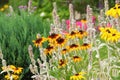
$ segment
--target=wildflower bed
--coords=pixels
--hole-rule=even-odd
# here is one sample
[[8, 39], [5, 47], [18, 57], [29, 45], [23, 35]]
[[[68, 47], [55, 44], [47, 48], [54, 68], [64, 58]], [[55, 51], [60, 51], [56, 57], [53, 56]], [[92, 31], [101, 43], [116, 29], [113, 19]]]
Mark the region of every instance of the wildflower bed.
[[[98, 13], [98, 21], [94, 22], [93, 19], [93, 13], [92, 8], [88, 5], [87, 7], [86, 20], [85, 22], [81, 22], [81, 25], [76, 24], [77, 21], [74, 18], [73, 6], [71, 3], [69, 6], [70, 15], [69, 24], [64, 22], [66, 21], [64, 19], [61, 23], [57, 12], [56, 4], [54, 2], [53, 17], [53, 23], [50, 28], [50, 33], [48, 36], [40, 35], [42, 34], [37, 34], [36, 39], [30, 42], [33, 42], [34, 46], [30, 45], [29, 44], [28, 51], [31, 62], [32, 63], [28, 66], [33, 75], [31, 77], [32, 79], [37, 80], [119, 80], [120, 78], [120, 30], [120, 26], [119, 19], [120, 13], [119, 9], [120, 5], [117, 1], [116, 4], [112, 9], [108, 10], [108, 7], [106, 3], [108, 3], [107, 0], [105, 2], [105, 11], [101, 10], [99, 15]], [[16, 68], [15, 66], [11, 65], [6, 66], [6, 61], [3, 57], [3, 55], [1, 51], [0, 53], [0, 57], [3, 65], [2, 70], [4, 70], [0, 73], [6, 72], [7, 74], [4, 78], [11, 80], [18, 80], [18, 75], [22, 72], [23, 68], [20, 67]], [[38, 53], [33, 53], [35, 48], [39, 50], [39, 54]], [[39, 58], [35, 59], [35, 54], [38, 54]], [[96, 25], [100, 25], [97, 28]]]
[[[115, 17], [116, 18], [106, 16], [106, 18], [102, 16], [105, 14], [98, 15], [100, 19], [99, 24], [100, 26], [97, 30], [94, 26], [96, 25], [91, 21], [92, 19], [92, 10], [89, 5], [88, 7], [87, 5], [87, 23], [86, 25], [80, 26], [76, 26], [78, 25], [74, 22], [72, 6], [70, 3], [70, 23], [67, 25], [69, 26], [68, 30], [69, 31], [64, 33], [64, 29], [60, 29], [62, 28], [60, 23], [59, 18], [57, 15], [56, 8], [53, 9], [54, 24], [52, 24], [56, 27], [51, 27], [51, 31], [49, 36], [45, 38], [46, 37], [41, 37], [39, 33], [37, 36], [37, 39], [33, 41], [37, 48], [39, 49], [42, 62], [41, 63], [39, 58], [35, 62], [34, 58], [31, 45], [30, 47], [29, 45], [29, 53], [32, 64], [30, 64], [30, 69], [35, 79], [42, 79], [69, 80], [98, 80], [96, 79], [105, 80], [119, 80], [120, 74], [120, 53], [119, 55], [120, 47], [119, 39], [120, 40], [119, 24], [114, 23], [112, 22], [108, 27], [108, 23], [115, 19], [115, 21], [119, 20], [119, 19]], [[44, 48], [42, 45], [44, 42], [48, 42], [48, 46]], [[40, 68], [40, 72], [36, 67], [35, 63], [38, 63]], [[117, 4], [117, 8], [120, 5], [116, 3], [115, 8]], [[87, 24], [87, 27], [87, 29], [86, 29], [82, 27], [86, 27]], [[101, 13], [103, 12], [102, 10]], [[117, 11], [116, 14], [117, 16]], [[43, 68], [44, 65], [44, 70]]]

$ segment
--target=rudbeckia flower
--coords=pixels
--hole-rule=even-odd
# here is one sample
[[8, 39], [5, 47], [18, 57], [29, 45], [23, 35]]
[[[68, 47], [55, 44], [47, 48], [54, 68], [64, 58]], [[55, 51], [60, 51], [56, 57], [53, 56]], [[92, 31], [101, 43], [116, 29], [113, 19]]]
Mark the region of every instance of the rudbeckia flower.
[[12, 79], [14, 80], [18, 80], [19, 78], [19, 76], [14, 74], [11, 74], [11, 76], [7, 74], [6, 76], [5, 74], [5, 79], [10, 80], [10, 77], [14, 78]]
[[118, 41], [120, 38], [120, 32], [116, 33], [114, 33], [110, 34], [110, 35], [107, 39], [107, 41], [112, 42], [118, 42]]
[[109, 36], [111, 34], [112, 30], [111, 28], [100, 28], [101, 34], [100, 32], [101, 38], [102, 39], [106, 40]]
[[75, 74], [69, 78], [71, 79], [69, 80], [85, 80], [87, 79], [83, 76], [85, 73], [86, 72], [82, 72]]
[[61, 59], [59, 60], [59, 64], [58, 68], [62, 68], [62, 67], [66, 66], [67, 62], [66, 60]]
[[77, 44], [72, 44], [70, 45], [66, 48], [70, 51], [79, 50], [79, 45]]
[[105, 13], [107, 16], [111, 16], [115, 18], [119, 17], [120, 15], [120, 4], [114, 4], [116, 5]]
[[120, 38], [120, 31], [119, 33], [116, 29], [112, 28], [100, 28], [101, 34], [100, 32], [101, 38], [102, 39], [103, 39], [110, 42], [118, 42], [118, 41]]
[[60, 37], [58, 37], [55, 42], [55, 46], [58, 47], [58, 46], [61, 47], [65, 45], [66, 41], [64, 38]]
[[46, 38], [42, 37], [41, 38], [37, 37], [37, 39], [32, 41], [36, 47], [41, 47], [42, 45], [42, 43], [46, 41]]
[[0, 8], [0, 10], [2, 13], [5, 9], [4, 8]]
[[71, 31], [71, 33], [66, 34], [67, 39], [72, 39], [76, 38], [76, 33], [78, 32], [74, 31]]
[[14, 72], [15, 67], [16, 68], [14, 65], [9, 65], [7, 66], [3, 66], [2, 69], [4, 71], [0, 72], [2, 73], [10, 71]]
[[82, 43], [84, 44], [80, 46], [80, 49], [83, 50], [89, 49], [91, 46], [91, 45], [87, 43]]
[[7, 5], [4, 5], [5, 10], [6, 9], [10, 6], [6, 4]]
[[54, 50], [54, 47], [49, 45], [44, 51], [45, 54], [47, 55], [51, 55]]
[[22, 72], [23, 68], [21, 67], [16, 67], [14, 70], [14, 74], [20, 74]]
[[57, 38], [61, 36], [61, 35], [54, 33], [52, 33], [52, 34], [48, 36], [48, 41], [50, 42], [54, 42]]
[[78, 56], [73, 56], [73, 60], [76, 64], [76, 62], [80, 62], [82, 59]]
[[63, 50], [62, 48], [61, 54], [66, 54], [68, 51], [68, 49], [64, 48]]
[[79, 30], [77, 33], [77, 37], [81, 39], [86, 36], [87, 36], [87, 32], [82, 30]]

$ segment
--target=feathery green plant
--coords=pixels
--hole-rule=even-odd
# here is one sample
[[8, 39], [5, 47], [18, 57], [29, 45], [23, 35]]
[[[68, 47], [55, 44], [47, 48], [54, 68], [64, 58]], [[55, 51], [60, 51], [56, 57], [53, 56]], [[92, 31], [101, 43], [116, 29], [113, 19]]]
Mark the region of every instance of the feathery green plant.
[[[21, 80], [29, 80], [30, 76], [30, 75], [29, 76], [27, 74], [30, 74], [29, 72], [28, 65], [29, 67], [30, 61], [27, 50], [29, 44], [33, 44], [32, 41], [34, 39], [35, 39], [36, 34], [39, 33], [43, 36], [47, 36], [47, 35], [49, 32], [49, 27], [48, 25], [49, 23], [45, 21], [42, 21], [39, 16], [33, 15], [28, 15], [28, 14], [24, 12], [23, 11], [20, 15], [16, 14], [8, 16], [6, 14], [2, 14], [1, 12], [0, 17], [0, 45], [2, 49], [4, 57], [4, 60], [5, 58], [8, 64], [13, 64], [17, 66], [20, 66], [24, 68], [24, 71], [22, 76], [25, 79], [21, 78]], [[37, 58], [39, 54], [35, 54], [35, 55]], [[26, 77], [24, 76], [27, 75], [28, 77]], [[34, 51], [37, 52], [37, 51], [38, 50]], [[1, 76], [0, 79], [2, 79]], [[0, 67], [2, 66], [1, 64]]]

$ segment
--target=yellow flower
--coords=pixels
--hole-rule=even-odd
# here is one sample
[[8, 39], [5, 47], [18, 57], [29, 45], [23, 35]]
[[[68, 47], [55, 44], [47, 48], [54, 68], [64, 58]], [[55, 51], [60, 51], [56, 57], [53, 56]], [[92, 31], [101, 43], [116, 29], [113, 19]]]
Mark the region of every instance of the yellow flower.
[[14, 70], [15, 69], [17, 68], [13, 65], [8, 65], [10, 68]]
[[69, 34], [70, 33], [66, 34], [67, 39], [72, 39], [76, 38], [76, 31], [73, 31]]
[[82, 30], [79, 30], [77, 33], [77, 37], [81, 39], [86, 36], [87, 36], [87, 32]]
[[80, 21], [84, 24], [88, 23], [87, 22], [87, 20], [83, 19]]
[[42, 38], [37, 38], [37, 39], [32, 41], [36, 47], [40, 46], [41, 47], [43, 42], [47, 41], [46, 40], [43, 36]]
[[106, 33], [104, 32], [109, 33], [114, 32], [118, 32], [116, 29], [108, 27], [105, 28], [101, 27], [100, 30], [101, 33]]
[[2, 67], [2, 70], [12, 71], [17, 74], [21, 73], [23, 68], [21, 67], [16, 67], [13, 65], [10, 65]]
[[84, 72], [80, 72], [80, 73], [75, 74], [69, 78], [71, 79], [69, 80], [85, 80], [86, 79], [83, 75], [86, 73]]
[[106, 40], [109, 36], [109, 34], [114, 30], [111, 28], [100, 28], [101, 33], [100, 34], [102, 39]]
[[83, 50], [89, 49], [91, 46], [91, 45], [87, 43], [82, 43], [84, 44], [80, 46], [80, 49]]
[[73, 61], [76, 62], [80, 62], [82, 59], [78, 56], [73, 56]]
[[49, 45], [44, 51], [45, 54], [47, 55], [51, 55], [54, 49], [54, 47]]
[[62, 68], [62, 67], [66, 66], [67, 62], [66, 60], [61, 59], [59, 60], [59, 64], [58, 68]]
[[12, 76], [13, 80], [18, 80], [19, 76], [17, 75], [21, 73], [23, 68], [21, 67], [17, 67], [17, 68], [13, 65], [10, 65], [2, 67], [2, 70], [4, 70], [0, 73], [6, 72], [10, 72], [11, 71], [13, 72], [9, 74], [11, 75], [7, 74], [6, 73], [5, 77], [7, 80], [11, 80], [10, 79]]
[[6, 5], [4, 5], [4, 8], [7, 9], [9, 7], [6, 3]]
[[105, 13], [107, 16], [111, 16], [115, 18], [119, 17], [120, 15], [120, 4], [114, 4], [116, 5]]
[[118, 42], [118, 41], [120, 38], [120, 32], [116, 33], [114, 33], [110, 34], [110, 35], [107, 39], [107, 41], [112, 42]]
[[23, 68], [22, 67], [18, 67], [14, 69], [14, 74], [20, 74], [22, 72]]
[[102, 39], [103, 39], [110, 42], [117, 42], [120, 38], [120, 31], [119, 33], [116, 29], [112, 28], [100, 28], [101, 34], [100, 32], [101, 38]]
[[4, 8], [0, 8], [0, 10], [2, 13], [5, 9]]
[[64, 48], [63, 50], [62, 48], [61, 54], [66, 54], [68, 51], [68, 49]]
[[5, 74], [5, 78], [8, 80], [10, 80], [10, 77], [14, 78], [12, 79], [14, 80], [18, 80], [19, 78], [19, 76], [14, 74], [11, 74], [11, 76], [7, 74], [6, 76]]
[[52, 34], [48, 36], [48, 41], [51, 42], [55, 42], [56, 39], [61, 36], [61, 35], [53, 33]]
[[64, 38], [60, 37], [59, 36], [56, 40], [55, 45], [57, 48], [59, 46], [60, 47], [64, 46], [66, 42], [66, 40]]
[[10, 71], [14, 72], [14, 69], [9, 66], [3, 66], [2, 69], [4, 71], [0, 72], [2, 73]]
[[66, 48], [70, 51], [79, 50], [79, 45], [77, 44], [72, 44], [70, 45]]

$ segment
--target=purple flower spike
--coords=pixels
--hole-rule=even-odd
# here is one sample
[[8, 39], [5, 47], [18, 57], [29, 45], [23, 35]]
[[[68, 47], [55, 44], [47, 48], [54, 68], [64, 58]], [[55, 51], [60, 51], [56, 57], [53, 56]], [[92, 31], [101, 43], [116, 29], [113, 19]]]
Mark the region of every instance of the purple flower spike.
[[18, 9], [23, 9], [25, 7], [22, 5], [18, 7], [20, 8]]

